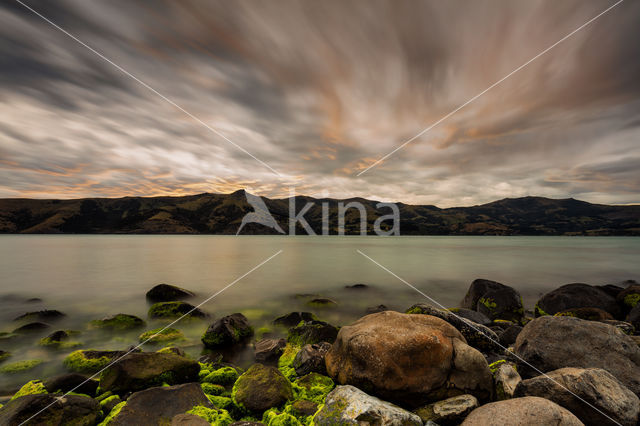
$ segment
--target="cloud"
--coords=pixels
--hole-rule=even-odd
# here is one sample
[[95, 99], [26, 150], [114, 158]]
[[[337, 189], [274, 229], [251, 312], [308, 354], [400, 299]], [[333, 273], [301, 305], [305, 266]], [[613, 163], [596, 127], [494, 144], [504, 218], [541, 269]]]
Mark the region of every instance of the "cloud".
[[625, 2], [359, 178], [357, 173], [609, 6], [609, 1], [556, 3], [548, 0], [499, 4], [493, 1], [373, 1], [365, 3], [349, 1], [255, 3], [250, 1], [164, 2], [69, 0], [53, 3], [30, 1], [31, 6], [281, 173], [280, 178], [251, 158], [18, 4], [4, 1], [0, 9], [0, 196], [69, 197], [180, 194], [199, 192], [228, 192], [243, 187], [265, 196], [286, 196], [291, 185], [300, 193], [324, 193], [336, 197], [363, 196], [378, 199], [445, 206], [481, 203], [508, 196], [541, 195], [611, 203], [639, 202], [639, 168], [640, 44], [640, 4]]

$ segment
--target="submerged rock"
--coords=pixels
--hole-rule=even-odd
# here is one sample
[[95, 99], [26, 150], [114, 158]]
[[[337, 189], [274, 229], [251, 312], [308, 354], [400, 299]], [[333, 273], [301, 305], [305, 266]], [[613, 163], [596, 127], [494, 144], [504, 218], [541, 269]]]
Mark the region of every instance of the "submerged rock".
[[338, 329], [334, 326], [323, 321], [306, 321], [290, 329], [288, 334], [287, 341], [298, 346], [303, 346], [307, 344], [313, 344], [323, 342], [328, 342], [332, 343], [336, 338], [338, 334]]
[[569, 411], [549, 400], [537, 397], [526, 397], [522, 398], [516, 398], [492, 403], [484, 405], [474, 410], [470, 413], [462, 424], [462, 426], [502, 426], [506, 425], [523, 426], [551, 425], [558, 426], [583, 426], [583, 423]]
[[570, 309], [589, 307], [602, 309], [617, 318], [621, 314], [621, 310], [614, 297], [602, 288], [582, 283], [574, 283], [564, 285], [542, 296], [536, 304], [535, 309], [535, 316], [552, 315]]
[[162, 283], [164, 284], [159, 284], [150, 289], [146, 294], [146, 299], [154, 303], [158, 302], [162, 302], [177, 301], [189, 298], [195, 296], [194, 292], [172, 285]]
[[272, 367], [259, 364], [254, 364], [243, 374], [238, 378], [233, 387], [232, 398], [235, 404], [252, 412], [260, 413], [270, 408], [279, 406], [293, 397], [291, 384], [282, 374], [277, 368]]
[[219, 319], [209, 326], [201, 339], [205, 347], [213, 349], [234, 345], [244, 340], [253, 335], [253, 330], [249, 323], [248, 319], [241, 313], [235, 313]]
[[419, 416], [390, 403], [369, 395], [355, 387], [346, 385], [337, 387], [327, 395], [326, 401], [323, 407], [313, 418], [313, 423], [318, 426], [353, 425], [369, 424], [374, 425], [390, 425], [419, 426], [423, 424]]
[[133, 315], [125, 314], [120, 313], [115, 315], [109, 316], [99, 320], [92, 320], [89, 325], [93, 328], [97, 328], [115, 330], [124, 330], [137, 328], [142, 327], [146, 324], [144, 321], [138, 317]]
[[74, 425], [92, 425], [96, 424], [100, 414], [99, 404], [93, 399], [89, 397], [78, 395], [48, 394], [32, 394], [17, 398], [9, 402], [0, 409], [0, 425], [19, 425], [36, 415], [28, 424], [53, 426]]
[[41, 364], [42, 364], [42, 360], [25, 360], [1, 365], [0, 368], [0, 374], [17, 374], [25, 372], [33, 369]]
[[405, 406], [414, 407], [463, 393], [469, 393], [485, 401], [491, 396], [493, 387], [492, 378], [486, 360], [480, 352], [466, 344], [464, 337], [453, 326], [441, 319], [427, 315], [410, 315], [388, 311], [363, 317], [350, 326], [342, 327], [335, 342], [325, 358], [328, 373], [337, 383], [357, 386], [372, 394]]
[[327, 298], [315, 298], [306, 303], [310, 306], [321, 307], [325, 307], [335, 305], [338, 303], [331, 299]]
[[606, 370], [595, 368], [586, 369], [574, 368], [563, 368], [520, 382], [517, 387], [514, 396], [518, 397], [527, 396], [536, 396], [548, 399], [569, 410], [587, 425], [613, 425], [617, 423], [626, 426], [636, 425], [640, 411], [640, 401], [637, 396]]
[[172, 385], [198, 381], [199, 365], [196, 361], [170, 353], [144, 352], [140, 353], [131, 353], [107, 368], [100, 374], [100, 386], [103, 391], [110, 391], [119, 395], [165, 384]]
[[33, 322], [22, 326], [12, 331], [12, 333], [17, 334], [25, 334], [36, 333], [47, 329], [51, 327], [50, 325], [45, 323], [39, 322]]
[[62, 318], [66, 316], [65, 314], [57, 310], [44, 310], [28, 312], [17, 317], [13, 320], [16, 321], [26, 320], [33, 321], [54, 321]]
[[176, 415], [185, 413], [197, 406], [213, 408], [213, 406], [197, 383], [188, 383], [180, 385], [156, 387], [133, 393], [127, 400], [125, 405], [113, 419], [109, 426], [131, 425], [146, 426], [154, 426], [164, 424], [169, 424]]
[[161, 343], [165, 343], [179, 341], [186, 339], [184, 335], [180, 330], [173, 328], [168, 328], [159, 328], [147, 331], [143, 333], [139, 336], [139, 342], [141, 343], [145, 342], [154, 344]]
[[[544, 372], [555, 370], [565, 367], [600, 368], [607, 370], [638, 396], [640, 392], [640, 349], [633, 339], [615, 327], [600, 322], [588, 321], [570, 317], [557, 317], [545, 316], [536, 319], [527, 324], [517, 338], [514, 351], [520, 358]], [[524, 378], [539, 374], [526, 364], [519, 362], [519, 369]]]
[[473, 395], [460, 395], [430, 404], [415, 411], [422, 421], [426, 423], [430, 421], [436, 423], [440, 426], [450, 426], [457, 425], [473, 410], [478, 407], [478, 401]]
[[314, 344], [308, 344], [302, 347], [293, 360], [292, 365], [297, 375], [302, 376], [313, 372], [326, 375], [325, 357], [327, 352], [331, 349], [331, 344], [327, 342], [322, 342]]
[[153, 304], [150, 308], [148, 314], [149, 318], [177, 318], [185, 316], [192, 318], [205, 318], [209, 315], [189, 303], [183, 302], [173, 301], [171, 302], [161, 302]]
[[76, 347], [81, 345], [81, 343], [69, 340], [72, 334], [76, 334], [70, 331], [64, 330], [58, 330], [45, 337], [41, 339], [38, 344], [41, 346], [56, 348], [71, 348]]
[[292, 312], [277, 318], [272, 322], [276, 325], [281, 325], [287, 327], [292, 327], [298, 324], [302, 321], [310, 321], [317, 320], [317, 317], [313, 314], [309, 312]]

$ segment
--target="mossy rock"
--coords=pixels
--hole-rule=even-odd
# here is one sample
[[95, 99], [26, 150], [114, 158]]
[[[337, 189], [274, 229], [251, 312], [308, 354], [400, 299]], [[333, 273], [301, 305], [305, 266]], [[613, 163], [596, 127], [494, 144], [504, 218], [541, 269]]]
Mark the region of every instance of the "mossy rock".
[[123, 401], [111, 409], [107, 416], [98, 426], [106, 426], [110, 425], [115, 418], [125, 406], [127, 401]]
[[25, 320], [32, 321], [53, 321], [65, 317], [65, 314], [57, 310], [48, 310], [47, 309], [38, 311], [28, 312], [15, 318], [14, 321], [21, 321]]
[[39, 380], [33, 380], [28, 382], [24, 385], [12, 396], [11, 401], [22, 396], [36, 394], [47, 394], [48, 392], [43, 382]]
[[200, 405], [194, 407], [185, 413], [195, 415], [204, 419], [208, 422], [213, 425], [220, 426], [228, 426], [234, 422], [233, 418], [230, 416], [229, 412], [223, 409], [211, 408]]
[[105, 367], [114, 360], [126, 354], [124, 351], [107, 351], [93, 350], [77, 350], [68, 355], [63, 362], [67, 369], [74, 372], [90, 374], [96, 373]]
[[285, 347], [283, 352], [278, 361], [278, 368], [282, 374], [290, 380], [293, 380], [297, 376], [293, 363], [297, 355], [301, 348], [299, 346], [289, 343]]
[[201, 339], [205, 347], [213, 349], [221, 348], [231, 346], [241, 342], [253, 335], [253, 330], [248, 320], [243, 314], [235, 313], [219, 319], [209, 326]]
[[227, 366], [215, 370], [210, 372], [201, 378], [202, 383], [208, 383], [212, 384], [225, 386], [232, 385], [238, 379], [239, 375], [238, 371], [234, 367]]
[[117, 314], [98, 320], [94, 320], [89, 323], [91, 328], [118, 330], [125, 330], [143, 327], [145, 323], [142, 319], [136, 316], [127, 314]]
[[18, 361], [13, 363], [5, 364], [0, 367], [0, 374], [15, 374], [20, 373], [31, 370], [40, 365], [44, 361], [40, 360], [27, 360], [23, 361]]
[[291, 383], [287, 379], [278, 369], [260, 364], [254, 364], [242, 375], [238, 379], [234, 385], [232, 392], [232, 399], [236, 405], [251, 412], [261, 413], [270, 408], [279, 406], [283, 404], [288, 400], [292, 399], [293, 395]]
[[39, 340], [38, 344], [41, 346], [53, 348], [58, 349], [68, 349], [80, 346], [83, 344], [76, 341], [70, 341], [68, 340], [72, 334], [76, 334], [75, 332], [68, 330], [59, 330], [46, 337]]
[[332, 325], [322, 321], [305, 321], [307, 322], [302, 322], [289, 330], [287, 340], [288, 342], [298, 346], [303, 346], [307, 344], [313, 344], [323, 342], [333, 343], [336, 339], [338, 332], [338, 328]]
[[171, 302], [162, 302], [153, 304], [148, 311], [148, 316], [151, 318], [167, 318], [165, 319], [179, 318], [185, 316], [189, 318], [205, 318], [209, 315], [198, 308], [186, 302], [173, 301]]
[[297, 397], [306, 400], [311, 401], [317, 404], [323, 404], [328, 393], [334, 389], [335, 385], [331, 378], [317, 373], [310, 373], [294, 381], [294, 388]]
[[93, 399], [86, 396], [70, 394], [66, 395], [60, 394], [30, 394], [15, 399], [7, 403], [0, 411], [0, 425], [15, 425], [26, 424], [28, 420], [37, 415], [37, 419], [27, 424], [31, 425], [71, 425], [76, 426], [95, 425], [101, 415], [99, 404]]
[[201, 387], [203, 391], [206, 395], [213, 396], [221, 396], [226, 393], [226, 389], [223, 385], [204, 382], [205, 383], [201, 383]]
[[143, 342], [155, 344], [158, 343], [164, 343], [174, 341], [180, 341], [185, 339], [184, 334], [180, 331], [174, 328], [158, 328], [156, 329], [150, 330], [143, 333], [139, 336], [139, 342]]
[[159, 302], [177, 301], [195, 296], [194, 292], [172, 285], [163, 283], [155, 286], [146, 293], [146, 299], [154, 303]]

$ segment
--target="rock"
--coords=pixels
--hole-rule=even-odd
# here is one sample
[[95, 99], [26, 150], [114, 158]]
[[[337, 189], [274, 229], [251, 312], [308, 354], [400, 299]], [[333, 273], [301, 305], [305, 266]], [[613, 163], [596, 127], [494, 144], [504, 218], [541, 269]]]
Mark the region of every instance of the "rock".
[[154, 344], [181, 341], [185, 339], [184, 334], [179, 330], [174, 328], [168, 327], [163, 327], [147, 331], [143, 333], [139, 336], [139, 343], [147, 343]]
[[507, 362], [500, 362], [496, 365], [492, 364], [490, 368], [492, 371], [496, 393], [496, 400], [504, 400], [512, 398], [518, 383], [520, 383], [522, 379], [512, 364]]
[[617, 423], [626, 426], [636, 425], [640, 411], [640, 399], [612, 375], [605, 370], [597, 368], [582, 369], [578, 368], [563, 368], [520, 382], [515, 391], [514, 397], [536, 396], [548, 399], [569, 410], [587, 425], [613, 425]]
[[193, 318], [205, 318], [209, 315], [189, 303], [183, 302], [173, 301], [171, 302], [161, 302], [153, 304], [150, 308], [148, 314], [149, 318], [177, 318], [185, 316]]
[[90, 379], [86, 376], [75, 373], [69, 373], [56, 376], [52, 378], [48, 379], [43, 382], [48, 393], [63, 393], [72, 392], [84, 394], [91, 396], [95, 395], [97, 389], [99, 384], [97, 380]]
[[385, 425], [422, 426], [422, 421], [419, 416], [390, 403], [369, 395], [354, 386], [338, 386], [328, 394], [324, 406], [313, 418], [314, 425], [319, 426], [350, 425]]
[[77, 350], [68, 355], [63, 362], [67, 369], [73, 372], [91, 374], [96, 373], [113, 361], [127, 354], [127, 351], [111, 351], [89, 350]]
[[631, 310], [627, 316], [625, 321], [633, 325], [636, 330], [640, 330], [640, 303], [633, 308]]
[[143, 320], [136, 316], [127, 314], [117, 314], [115, 315], [109, 316], [99, 320], [94, 320], [90, 322], [90, 327], [111, 330], [125, 330], [143, 327], [146, 324]]
[[201, 339], [205, 347], [214, 349], [233, 345], [238, 343], [253, 335], [253, 330], [249, 323], [247, 318], [242, 313], [235, 313], [219, 319], [209, 326]]
[[51, 327], [49, 324], [38, 322], [33, 322], [22, 326], [12, 331], [12, 333], [17, 334], [25, 334], [36, 333], [47, 329]]
[[100, 386], [102, 391], [110, 391], [116, 394], [122, 395], [128, 392], [133, 392], [156, 386], [160, 386], [164, 383], [172, 385], [198, 381], [199, 365], [196, 361], [170, 353], [143, 352], [141, 353], [131, 353], [107, 368], [100, 374]]
[[591, 307], [584, 307], [580, 308], [573, 308], [561, 311], [553, 315], [558, 316], [569, 316], [587, 320], [595, 321], [612, 320], [614, 319], [612, 315], [605, 311], [599, 308]]
[[263, 364], [254, 364], [244, 373], [238, 378], [233, 387], [232, 396], [234, 403], [252, 412], [259, 413], [273, 407], [278, 407], [293, 397], [291, 384], [282, 374], [277, 368], [261, 365]]
[[110, 413], [116, 406], [122, 402], [122, 399], [117, 395], [112, 395], [100, 401], [100, 405], [102, 409], [103, 413]]
[[537, 397], [525, 397], [523, 398], [516, 398], [492, 403], [484, 405], [474, 410], [470, 413], [462, 424], [462, 426], [501, 426], [505, 425], [516, 426], [536, 426], [543, 425], [566, 426], [583, 426], [582, 422], [570, 412], [551, 401]]
[[146, 294], [146, 299], [153, 303], [162, 302], [177, 301], [189, 298], [195, 296], [193, 292], [179, 287], [167, 284], [159, 284], [151, 288]]
[[298, 376], [303, 376], [312, 372], [326, 375], [325, 357], [327, 352], [331, 349], [331, 344], [327, 342], [322, 342], [314, 344], [307, 344], [297, 353], [292, 363], [293, 368]]
[[520, 322], [524, 315], [524, 311], [520, 294], [513, 288], [494, 281], [482, 279], [477, 279], [473, 281], [461, 303], [461, 307], [468, 309], [475, 310], [485, 315], [491, 319], [502, 319]]
[[362, 317], [352, 325], [342, 327], [334, 344], [325, 357], [327, 372], [338, 383], [356, 386], [378, 397], [407, 406], [416, 407], [448, 397], [469, 392], [483, 401], [492, 395], [493, 382], [486, 360], [479, 351], [467, 345], [463, 336], [451, 324], [432, 316], [403, 314], [391, 311], [387, 311]]
[[470, 286], [466, 294], [460, 304], [461, 308], [476, 310], [477, 305], [479, 300], [484, 294], [490, 290], [503, 289], [501, 288], [508, 287], [503, 284], [499, 283], [495, 281], [483, 279], [475, 279]]
[[487, 327], [474, 322], [460, 316], [457, 313], [435, 308], [425, 304], [419, 303], [411, 307], [406, 313], [411, 314], [421, 314], [434, 316], [447, 322], [453, 326], [465, 337], [466, 343], [475, 348], [484, 352], [496, 351], [500, 352], [504, 349], [498, 345], [499, 339], [497, 334]]
[[448, 310], [453, 313], [460, 317], [467, 319], [475, 323], [483, 325], [488, 326], [492, 324], [492, 320], [490, 318], [483, 314], [474, 310], [462, 308], [449, 308]]
[[44, 310], [28, 312], [15, 318], [14, 321], [28, 320], [31, 321], [54, 321], [65, 317], [65, 314], [57, 310]]
[[[545, 316], [536, 319], [527, 324], [517, 338], [514, 351], [520, 358], [544, 372], [550, 371], [565, 367], [594, 368], [601, 368], [608, 371], [636, 394], [640, 394], [640, 349], [633, 339], [614, 327], [600, 322], [588, 321], [570, 317], [557, 317]], [[519, 372], [526, 378], [539, 374], [526, 364], [518, 362]]]
[[179, 414], [172, 418], [170, 426], [210, 426], [211, 424], [207, 421], [203, 419], [203, 418], [193, 414]]
[[618, 293], [616, 298], [617, 302], [623, 305], [628, 309], [634, 308], [640, 301], [640, 285], [634, 283]]
[[415, 410], [415, 412], [425, 423], [431, 421], [441, 426], [458, 425], [473, 410], [478, 407], [478, 401], [473, 395], [460, 395], [430, 404], [422, 408]]
[[22, 396], [10, 401], [0, 409], [0, 424], [10, 426], [16, 426], [21, 424], [37, 414], [38, 415], [28, 423], [34, 425], [60, 426], [65, 425], [93, 425], [97, 423], [100, 413], [99, 404], [93, 399], [85, 396], [77, 395], [49, 394], [34, 394]]
[[78, 342], [70, 341], [71, 334], [75, 334], [74, 332], [63, 330], [58, 330], [45, 337], [41, 339], [38, 344], [41, 346], [56, 348], [70, 348], [82, 345]]
[[516, 325], [511, 325], [499, 334], [499, 342], [503, 347], [508, 347], [515, 343], [518, 335], [522, 331], [523, 327]]
[[162, 353], [170, 353], [185, 357], [186, 353], [183, 348], [171, 346], [169, 347], [165, 347], [155, 352]]
[[634, 325], [628, 322], [615, 320], [602, 320], [603, 323], [613, 326], [617, 328], [625, 334], [629, 335], [633, 335], [635, 333], [635, 329]]
[[536, 303], [535, 310], [535, 316], [552, 315], [570, 309], [586, 307], [592, 307], [599, 308], [609, 313], [615, 317], [620, 316], [621, 310], [616, 301], [616, 299], [601, 288], [581, 283], [574, 283], [564, 285], [546, 294]]
[[318, 408], [318, 404], [311, 401], [305, 400], [298, 400], [293, 403], [291, 407], [293, 412], [297, 416], [304, 416], [304, 417], [312, 415], [316, 412]]
[[109, 426], [131, 425], [144, 426], [156, 426], [160, 424], [168, 424], [176, 415], [185, 413], [194, 407], [201, 405], [209, 408], [213, 407], [198, 383], [187, 383], [174, 386], [156, 387], [133, 393], [127, 400], [126, 404], [114, 418]]
[[381, 305], [366, 308], [365, 311], [366, 315], [368, 315], [374, 313], [383, 312], [388, 310], [390, 309], [386, 306], [382, 304], [379, 304]]
[[302, 323], [297, 326], [290, 329], [288, 334], [287, 341], [298, 346], [303, 346], [307, 344], [313, 344], [323, 342], [334, 342], [338, 334], [338, 329], [332, 325], [322, 321], [313, 320]]
[[287, 327], [292, 327], [298, 324], [302, 321], [309, 321], [318, 320], [313, 313], [307, 312], [292, 312], [277, 318], [272, 322], [276, 325], [281, 325]]
[[332, 299], [326, 298], [315, 298], [306, 303], [310, 306], [320, 307], [324, 307], [333, 305], [337, 305], [337, 302], [333, 301]]
[[282, 338], [283, 339], [263, 339], [255, 344], [255, 360], [260, 363], [267, 364], [277, 364], [278, 360], [282, 354], [286, 345], [286, 340]]
[[346, 289], [355, 290], [361, 290], [368, 289], [369, 287], [368, 285], [360, 283], [356, 284], [350, 285], [346, 285], [345, 287]]
[[33, 369], [37, 367], [42, 364], [42, 360], [27, 360], [19, 361], [7, 364], [3, 364], [0, 368], [0, 374], [19, 374]]

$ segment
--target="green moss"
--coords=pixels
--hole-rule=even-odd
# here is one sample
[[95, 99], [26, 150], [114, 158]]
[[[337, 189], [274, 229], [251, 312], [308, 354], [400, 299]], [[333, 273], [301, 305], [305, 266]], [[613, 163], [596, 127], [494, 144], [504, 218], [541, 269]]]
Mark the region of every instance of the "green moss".
[[493, 299], [489, 298], [480, 298], [477, 302], [485, 306], [490, 312], [497, 308], [497, 304], [496, 303]]
[[139, 337], [139, 342], [156, 343], [162, 343], [171, 341], [175, 341], [184, 340], [185, 338], [182, 332], [174, 328], [155, 328], [157, 329], [150, 330], [143, 333]]
[[39, 380], [33, 380], [28, 382], [24, 385], [15, 393], [11, 399], [12, 400], [22, 396], [36, 394], [46, 394], [48, 393], [43, 383]]
[[148, 316], [152, 318], [179, 318], [185, 316], [182, 321], [189, 319], [206, 316], [201, 311], [188, 304], [188, 303], [176, 301], [170, 302], [161, 302], [153, 304], [148, 311]]
[[11, 374], [18, 373], [30, 370], [41, 364], [43, 362], [40, 360], [28, 360], [24, 361], [20, 361], [9, 364], [3, 365], [5, 366], [0, 367], [0, 373], [5, 374]]
[[501, 364], [506, 363], [507, 361], [503, 359], [502, 359], [489, 364], [489, 368], [492, 374], [494, 374], [497, 370]]
[[232, 399], [230, 397], [211, 395], [206, 394], [208, 395], [206, 395], [209, 400], [216, 408], [221, 409], [228, 409], [232, 407], [233, 403]]
[[123, 401], [114, 407], [107, 416], [98, 426], [108, 426], [124, 407], [126, 405], [126, 401]]
[[423, 312], [421, 308], [419, 307], [413, 307], [409, 309], [404, 313], [409, 314], [422, 314]]
[[103, 399], [100, 401], [100, 405], [103, 407], [110, 403], [112, 403], [115, 401], [120, 401], [118, 404], [121, 402], [120, 398], [118, 395], [113, 395]]
[[204, 393], [208, 395], [217, 396], [223, 395], [226, 391], [225, 387], [217, 384], [207, 383], [202, 383], [201, 386]]
[[101, 394], [95, 398], [96, 400], [96, 401], [100, 402], [105, 399], [113, 395], [114, 394], [110, 391]]
[[209, 373], [208, 375], [201, 379], [202, 382], [207, 383], [222, 385], [231, 385], [236, 381], [239, 376], [237, 370], [232, 367], [223, 367], [221, 368]]
[[267, 426], [303, 426], [303, 424], [294, 416], [288, 413], [283, 412], [279, 412], [275, 409], [271, 409], [266, 411], [263, 415], [262, 422]]
[[632, 294], [629, 294], [625, 296], [623, 300], [624, 304], [632, 308], [636, 306], [640, 301], [640, 294], [636, 293]]
[[118, 314], [113, 316], [99, 320], [94, 320], [89, 322], [90, 328], [99, 328], [119, 330], [125, 330], [144, 326], [145, 322], [141, 319], [135, 316], [126, 314]]
[[293, 388], [295, 399], [302, 399], [314, 402], [320, 404], [324, 403], [327, 394], [332, 391], [335, 385], [332, 379], [326, 376], [316, 373], [310, 373], [296, 380], [293, 384]]
[[536, 317], [544, 316], [549, 315], [549, 314], [539, 307], [538, 303], [537, 302], [534, 308], [534, 313]]
[[283, 404], [287, 401], [293, 399], [293, 392], [291, 383], [279, 371], [265, 365], [257, 363], [252, 365], [246, 372], [241, 375], [235, 383], [232, 390], [231, 397], [234, 403], [241, 411], [246, 412], [252, 411], [243, 405], [242, 401], [251, 396], [254, 387], [258, 384], [268, 393], [277, 400], [281, 400]]
[[227, 426], [234, 422], [232, 418], [226, 410], [222, 409], [209, 408], [204, 406], [199, 405], [192, 408], [191, 410], [187, 411], [188, 414], [192, 414], [200, 417], [204, 419], [211, 424], [215, 426]]
[[285, 347], [281, 356], [278, 361], [278, 368], [281, 372], [287, 379], [292, 380], [296, 377], [296, 372], [292, 365], [295, 358], [301, 347], [293, 344], [288, 343]]
[[110, 357], [104, 356], [96, 358], [88, 358], [84, 355], [85, 351], [83, 350], [77, 350], [68, 355], [64, 360], [63, 363], [68, 370], [80, 373], [96, 373], [108, 365], [112, 360]]
[[64, 341], [54, 340], [48, 337], [46, 337], [39, 340], [38, 344], [41, 346], [54, 348], [59, 349], [69, 349], [77, 347], [82, 345], [82, 343], [75, 341]]

